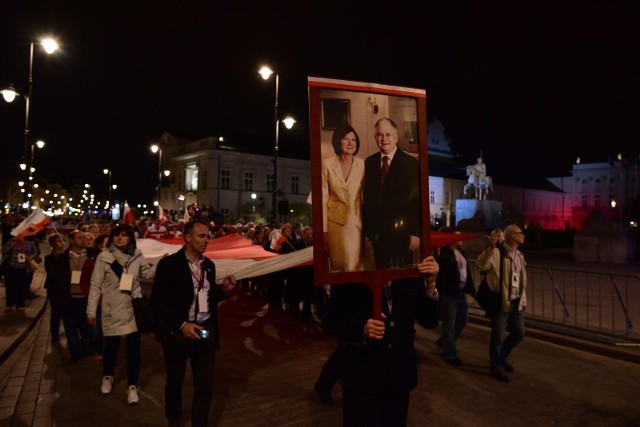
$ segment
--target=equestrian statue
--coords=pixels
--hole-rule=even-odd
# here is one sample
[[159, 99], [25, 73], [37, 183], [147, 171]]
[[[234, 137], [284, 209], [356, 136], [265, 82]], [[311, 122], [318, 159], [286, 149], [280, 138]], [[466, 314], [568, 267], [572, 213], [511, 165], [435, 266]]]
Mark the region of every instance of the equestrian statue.
[[465, 196], [470, 188], [475, 188], [475, 198], [479, 200], [484, 200], [489, 190], [493, 191], [491, 177], [486, 175], [486, 166], [483, 162], [481, 157], [479, 157], [476, 164], [467, 166], [466, 169], [466, 173], [468, 177], [468, 182], [464, 187]]

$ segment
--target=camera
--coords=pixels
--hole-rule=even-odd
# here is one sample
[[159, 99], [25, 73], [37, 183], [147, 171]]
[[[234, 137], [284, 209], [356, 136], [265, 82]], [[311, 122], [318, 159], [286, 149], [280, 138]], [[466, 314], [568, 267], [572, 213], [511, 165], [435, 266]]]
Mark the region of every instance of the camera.
[[201, 337], [199, 338], [205, 339], [209, 338], [209, 331], [205, 329], [199, 329], [197, 332], [197, 334]]

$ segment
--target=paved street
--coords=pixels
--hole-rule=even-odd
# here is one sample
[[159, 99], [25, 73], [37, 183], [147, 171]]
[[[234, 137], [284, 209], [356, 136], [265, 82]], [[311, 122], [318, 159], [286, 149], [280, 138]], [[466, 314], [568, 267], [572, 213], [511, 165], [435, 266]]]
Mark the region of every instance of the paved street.
[[[640, 426], [640, 406], [635, 402], [640, 382], [639, 348], [626, 349], [630, 362], [570, 347], [553, 344], [554, 337], [532, 331], [513, 354], [512, 361], [516, 368], [510, 384], [499, 383], [488, 375], [488, 328], [474, 315], [475, 322], [464, 331], [459, 343], [460, 356], [465, 362], [464, 367], [454, 368], [442, 361], [439, 348], [434, 343], [438, 332], [418, 329], [416, 340], [419, 356], [420, 384], [411, 397], [409, 426], [487, 426], [508, 424], [518, 426], [560, 425], [565, 426]], [[337, 404], [329, 407], [320, 403], [313, 391], [315, 378], [334, 345], [334, 339], [314, 323], [304, 323], [285, 313], [269, 313], [264, 310], [265, 297], [240, 290], [220, 307], [222, 344], [217, 363], [214, 404], [210, 421], [212, 426], [341, 426], [340, 387], [333, 389]], [[55, 347], [49, 343], [48, 309], [44, 309], [34, 326], [0, 365], [0, 427], [47, 426], [166, 426], [163, 414], [163, 365], [160, 347], [150, 334], [143, 337], [143, 363], [140, 383], [141, 401], [136, 407], [126, 404], [124, 345], [119, 355], [114, 393], [107, 396], [100, 395], [101, 368], [94, 365], [93, 357], [85, 357], [74, 365], [66, 365], [66, 341]], [[1, 315], [2, 324], [20, 315], [28, 323], [29, 307], [26, 313], [10, 312]], [[33, 309], [43, 301], [42, 295], [29, 300]], [[185, 402], [191, 402], [189, 379], [185, 388]]]

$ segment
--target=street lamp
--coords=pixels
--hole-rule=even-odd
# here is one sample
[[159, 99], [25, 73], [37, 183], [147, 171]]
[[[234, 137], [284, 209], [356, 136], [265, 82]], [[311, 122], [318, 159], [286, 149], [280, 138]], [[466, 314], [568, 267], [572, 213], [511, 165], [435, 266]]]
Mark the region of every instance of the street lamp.
[[157, 200], [156, 200], [159, 204], [160, 196], [161, 183], [162, 175], [161, 167], [162, 161], [162, 150], [160, 146], [156, 144], [152, 144], [150, 148], [153, 154], [159, 153], [158, 154], [158, 177], [157, 196]]
[[[275, 105], [274, 103], [275, 131], [274, 157], [273, 161], [274, 167], [274, 180], [272, 196], [272, 204], [274, 225], [278, 221], [277, 206], [278, 176], [278, 168], [277, 166], [278, 162], [279, 140], [279, 126], [278, 105], [279, 83], [279, 76], [276, 72], [275, 77]], [[259, 73], [265, 81], [275, 72], [266, 66], [262, 66], [259, 71]], [[295, 121], [292, 117], [288, 116], [283, 121], [287, 129], [291, 129]]]
[[102, 170], [105, 175], [108, 175], [108, 206], [110, 206], [112, 195], [111, 190], [112, 186], [111, 183], [112, 175], [112, 171], [106, 168]]
[[[25, 96], [25, 120], [24, 143], [24, 147], [25, 159], [29, 149], [31, 154], [30, 158], [30, 162], [28, 166], [29, 170], [29, 180], [32, 180], [33, 158], [33, 147], [30, 141], [30, 129], [29, 125], [30, 113], [30, 105], [32, 98], [33, 76], [34, 41], [30, 41], [29, 67], [27, 93]], [[59, 46], [55, 40], [49, 38], [41, 41], [40, 43], [47, 54], [51, 54], [57, 50]], [[19, 93], [15, 89], [12, 84], [1, 92], [6, 102], [12, 102]], [[26, 197], [23, 201], [26, 202]], [[27, 166], [25, 165], [25, 170]]]

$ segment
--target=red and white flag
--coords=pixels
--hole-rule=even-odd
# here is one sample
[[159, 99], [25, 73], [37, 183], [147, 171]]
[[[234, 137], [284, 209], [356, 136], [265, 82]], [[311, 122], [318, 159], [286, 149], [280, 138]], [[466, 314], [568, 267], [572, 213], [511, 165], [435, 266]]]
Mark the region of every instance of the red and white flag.
[[10, 234], [15, 237], [22, 238], [28, 236], [35, 235], [51, 222], [49, 218], [40, 208], [36, 208], [33, 212], [12, 230]]
[[124, 211], [122, 217], [124, 224], [133, 224], [135, 221], [135, 216], [133, 212], [129, 207], [128, 203], [125, 200], [124, 205]]
[[168, 219], [163, 208], [162, 208], [160, 204], [158, 204], [158, 217], [161, 225], [166, 223]]

